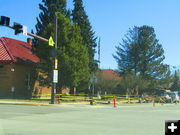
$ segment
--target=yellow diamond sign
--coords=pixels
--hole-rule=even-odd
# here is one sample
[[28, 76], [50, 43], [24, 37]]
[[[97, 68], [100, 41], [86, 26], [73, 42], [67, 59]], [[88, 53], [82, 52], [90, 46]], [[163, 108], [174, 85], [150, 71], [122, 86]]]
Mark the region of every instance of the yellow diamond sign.
[[54, 46], [54, 42], [52, 36], [50, 36], [49, 41], [49, 46]]

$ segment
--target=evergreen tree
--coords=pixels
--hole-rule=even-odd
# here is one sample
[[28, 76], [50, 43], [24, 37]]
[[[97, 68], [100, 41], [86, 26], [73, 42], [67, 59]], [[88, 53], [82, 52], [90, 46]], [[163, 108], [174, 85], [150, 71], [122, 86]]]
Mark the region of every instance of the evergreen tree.
[[92, 26], [91, 26], [87, 15], [84, 9], [83, 5], [83, 1], [81, 0], [73, 0], [74, 4], [74, 8], [72, 12], [73, 22], [79, 26], [80, 26], [81, 30], [81, 34], [83, 38], [83, 44], [88, 48], [89, 58], [89, 63], [90, 61], [89, 65], [91, 73], [94, 73], [97, 69], [98, 65], [97, 67], [97, 61], [94, 60], [95, 50], [96, 45], [97, 47], [96, 43], [96, 39], [98, 39], [93, 35], [95, 34], [93, 30], [92, 31]]
[[88, 87], [88, 85], [90, 76], [89, 71], [89, 66], [88, 52], [87, 47], [84, 46], [83, 43], [81, 35], [81, 31], [79, 27], [79, 26], [72, 24], [70, 19], [67, 19], [65, 16], [61, 15], [60, 14], [58, 21], [60, 25], [60, 26], [64, 26], [63, 27], [59, 27], [58, 32], [58, 40], [59, 42], [60, 40], [58, 49], [59, 59], [59, 70], [60, 72], [59, 77], [59, 81], [60, 87], [67, 87], [67, 86], [71, 88], [75, 87], [79, 87], [79, 86], [82, 81], [86, 83]]
[[168, 68], [167, 72], [163, 74], [165, 75], [161, 78], [163, 79], [160, 79], [157, 81], [158, 83], [157, 87], [161, 89], [170, 89], [171, 85], [173, 81], [173, 77], [171, 73], [170, 68]]
[[[66, 9], [66, 0], [42, 0], [42, 3], [39, 4], [39, 7], [41, 11], [39, 15], [39, 18], [37, 18], [36, 30], [37, 32], [36, 34], [41, 36], [47, 39], [49, 39], [50, 36], [54, 37], [54, 25], [55, 12], [57, 12], [61, 13], [65, 15], [67, 14], [68, 16], [68, 12]], [[52, 76], [52, 64], [53, 64], [52, 60], [52, 56], [54, 51], [53, 48], [48, 46], [48, 43], [34, 39], [33, 42], [33, 47], [37, 48], [36, 49], [35, 53], [40, 59], [39, 69], [44, 73], [48, 75], [48, 76]]]
[[121, 45], [116, 47], [117, 49], [116, 55], [113, 55], [116, 60], [118, 64], [119, 71], [125, 73], [133, 73], [142, 75], [143, 78], [149, 79], [162, 78], [163, 74], [167, 72], [168, 67], [169, 66], [162, 63], [165, 58], [164, 53], [164, 51], [161, 44], [159, 44], [155, 34], [154, 29], [155, 28], [147, 26], [137, 27], [135, 26], [132, 30], [130, 29], [126, 36], [126, 39], [123, 39], [123, 41]]
[[177, 71], [175, 71], [173, 79], [173, 85], [172, 83], [171, 90], [174, 91], [179, 91], [180, 93], [180, 87], [179, 76]]
[[[58, 40], [57, 48], [58, 60], [59, 80], [57, 86], [57, 87], [61, 89], [63, 87], [70, 87], [68, 88], [78, 87], [82, 81], [86, 83], [88, 86], [90, 76], [89, 71], [89, 57], [87, 48], [83, 44], [83, 40], [79, 26], [73, 24], [71, 19], [70, 18], [70, 11], [66, 9], [66, 1], [64, 0], [58, 0], [60, 1], [54, 0], [43, 0], [44, 5], [40, 4], [40, 8], [42, 12], [40, 14], [39, 19], [37, 19], [37, 23], [36, 27], [37, 31], [37, 34], [48, 39], [49, 39], [50, 36], [54, 37], [54, 18], [55, 12], [59, 12], [57, 15], [58, 28], [57, 33], [57, 42]], [[36, 52], [39, 57], [40, 57], [40, 61], [39, 70], [51, 78], [52, 76], [52, 68], [54, 51], [53, 47], [49, 47], [47, 43], [40, 41], [35, 40], [34, 44], [36, 44], [37, 51]]]
[[121, 43], [120, 46], [116, 46], [117, 51], [117, 55], [113, 55], [113, 56], [116, 60], [118, 64], [118, 68], [120, 72], [124, 74], [129, 73], [133, 73], [137, 74], [138, 70], [138, 63], [139, 59], [138, 55], [140, 52], [139, 53], [138, 38], [138, 27], [134, 27], [131, 31], [131, 28], [126, 35], [125, 34], [126, 39], [123, 39], [122, 45]]
[[66, 0], [42, 0], [42, 3], [44, 4], [39, 4], [39, 7], [41, 11], [39, 15], [39, 18], [37, 18], [36, 30], [38, 35], [41, 35], [44, 31], [44, 30], [48, 25], [51, 22], [53, 22], [55, 14], [55, 12], [59, 12], [65, 15], [69, 12], [66, 9]]

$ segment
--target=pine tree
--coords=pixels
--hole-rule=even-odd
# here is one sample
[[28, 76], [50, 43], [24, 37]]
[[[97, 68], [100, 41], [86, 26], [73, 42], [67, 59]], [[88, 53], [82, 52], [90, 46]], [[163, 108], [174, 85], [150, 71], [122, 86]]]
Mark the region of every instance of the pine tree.
[[65, 15], [69, 12], [66, 9], [66, 0], [42, 0], [43, 4], [39, 4], [39, 9], [40, 7], [41, 13], [39, 14], [39, 18], [37, 18], [36, 30], [38, 35], [41, 35], [44, 31], [44, 29], [48, 26], [50, 22], [53, 22], [55, 14], [55, 12], [59, 12]]
[[147, 26], [137, 27], [135, 26], [131, 31], [131, 28], [126, 36], [126, 39], [123, 39], [123, 41], [121, 45], [116, 47], [117, 49], [116, 55], [113, 55], [116, 60], [118, 64], [119, 71], [125, 73], [133, 73], [142, 75], [142, 77], [146, 79], [150, 79], [161, 78], [164, 73], [166, 73], [168, 68], [168, 65], [163, 64], [163, 62], [164, 58], [165, 60], [164, 51], [161, 44], [159, 44], [154, 31], [154, 28]]
[[163, 64], [163, 60], [165, 59], [164, 52], [164, 51], [161, 44], [159, 44], [155, 34], [154, 28], [147, 26], [141, 26], [143, 27], [139, 27], [139, 32], [138, 39], [139, 39], [138, 43], [140, 51], [139, 57], [140, 61], [139, 62], [139, 70], [143, 77], [144, 76], [148, 78], [152, 78], [151, 77], [155, 78], [159, 77], [161, 78], [163, 74], [167, 72], [168, 68], [168, 65]]
[[131, 28], [125, 36], [127, 38], [122, 40], [124, 41], [118, 46], [116, 46], [117, 52], [116, 50], [117, 55], [113, 55], [113, 56], [116, 60], [118, 64], [118, 68], [120, 72], [125, 74], [134, 72], [133, 73], [137, 74], [138, 70], [138, 63], [139, 59], [138, 55], [140, 52], [139, 53], [138, 38], [138, 27], [135, 26], [131, 31]]
[[170, 68], [168, 68], [167, 72], [165, 72], [163, 77], [161, 78], [163, 79], [159, 79], [158, 82], [157, 86], [161, 89], [170, 89], [171, 85], [173, 81], [173, 76], [172, 76]]
[[[66, 1], [64, 0], [58, 0], [60, 1], [52, 0], [43, 0], [44, 5], [40, 4], [40, 8], [42, 11], [40, 14], [39, 19], [37, 19], [37, 23], [36, 27], [37, 31], [37, 34], [48, 39], [49, 39], [50, 36], [54, 37], [54, 16], [56, 11], [60, 12], [56, 15], [58, 19], [57, 20], [58, 24], [57, 37], [58, 44], [57, 45], [57, 50], [58, 60], [59, 80], [57, 86], [60, 90], [63, 87], [70, 87], [68, 88], [78, 87], [82, 81], [83, 80], [88, 86], [90, 76], [89, 71], [89, 57], [87, 47], [83, 45], [83, 40], [79, 26], [73, 24], [71, 19], [70, 18], [70, 11], [66, 9]], [[45, 42], [35, 40], [34, 44], [36, 44], [36, 48], [37, 48], [36, 54], [40, 57], [41, 63], [40, 61], [39, 67], [40, 71], [47, 75], [48, 77], [52, 78], [52, 68], [54, 51], [53, 47], [48, 46], [48, 43], [43, 43]]]
[[174, 91], [179, 91], [180, 93], [180, 84], [179, 79], [180, 81], [179, 76], [177, 71], [175, 71], [173, 79], [173, 83], [171, 87], [171, 90]]
[[73, 22], [79, 26], [80, 26], [81, 32], [81, 34], [83, 38], [83, 44], [88, 48], [89, 58], [89, 63], [90, 61], [89, 65], [91, 73], [94, 73], [97, 69], [97, 61], [94, 60], [95, 50], [96, 45], [97, 47], [96, 43], [96, 39], [98, 39], [94, 36], [95, 34], [93, 30], [92, 31], [92, 26], [91, 26], [87, 15], [84, 9], [83, 5], [83, 1], [81, 0], [73, 0], [74, 4], [74, 8], [72, 12]]
[[81, 33], [79, 26], [72, 24], [70, 19], [69, 19], [62, 15], [59, 15], [60, 18], [58, 19], [59, 25], [64, 27], [59, 27], [58, 32], [58, 41], [60, 41], [59, 44], [58, 50], [59, 66], [59, 70], [60, 72], [59, 77], [60, 87], [67, 87], [67, 86], [71, 88], [75, 87], [79, 87], [79, 86], [82, 81], [85, 82], [86, 82], [87, 86], [88, 86], [90, 76], [89, 69], [89, 64], [88, 53], [87, 46], [86, 48], [83, 44]]
[[[39, 15], [39, 18], [37, 18], [36, 31], [36, 35], [39, 35], [47, 39], [49, 39], [50, 36], [54, 37], [54, 22], [55, 12], [57, 12], [61, 13], [65, 15], [68, 15], [68, 11], [66, 9], [66, 0], [42, 0], [42, 3], [38, 5], [41, 11]], [[42, 73], [43, 72], [49, 76], [51, 76], [52, 72], [52, 56], [54, 51], [51, 46], [50, 48], [48, 45], [48, 43], [34, 39], [33, 41], [33, 45], [36, 49], [36, 51], [35, 52], [40, 59], [39, 70], [40, 68]], [[48, 65], [45, 64], [49, 63], [48, 64]]]

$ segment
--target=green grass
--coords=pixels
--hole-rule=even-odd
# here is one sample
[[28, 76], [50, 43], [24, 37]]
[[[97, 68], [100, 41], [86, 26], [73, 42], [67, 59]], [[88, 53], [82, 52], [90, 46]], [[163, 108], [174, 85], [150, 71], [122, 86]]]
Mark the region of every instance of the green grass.
[[[43, 95], [39, 95], [30, 99], [0, 99], [0, 101], [4, 101], [21, 102], [28, 102], [45, 103], [50, 103], [51, 99], [51, 95], [50, 94], [46, 95], [48, 94], [41, 94]], [[91, 99], [92, 98], [84, 94], [79, 94], [76, 96], [71, 95], [67, 95], [61, 94], [60, 99], [62, 103], [65, 102], [90, 102]], [[132, 96], [132, 95], [128, 97], [125, 95], [115, 95], [116, 102], [129, 103], [137, 103], [139, 100], [140, 99], [136, 96]], [[98, 97], [93, 97], [93, 100], [96, 101], [109, 102], [107, 101], [112, 102], [113, 102], [113, 96], [111, 95], [102, 95], [100, 100]], [[58, 100], [59, 94], [56, 94], [55, 97], [55, 101], [57, 104]], [[151, 99], [150, 97], [149, 99]], [[143, 98], [142, 100], [144, 100]]]
[[49, 103], [50, 100], [48, 99], [49, 100], [45, 99], [0, 99], [0, 101], [4, 101], [15, 102], [30, 102], [43, 103]]

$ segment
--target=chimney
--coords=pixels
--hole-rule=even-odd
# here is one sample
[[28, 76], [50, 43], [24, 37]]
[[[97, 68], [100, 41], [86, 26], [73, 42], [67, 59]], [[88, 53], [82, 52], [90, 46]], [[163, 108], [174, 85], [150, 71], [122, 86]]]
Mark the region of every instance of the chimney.
[[32, 45], [31, 42], [31, 38], [27, 38], [27, 43], [31, 45]]

